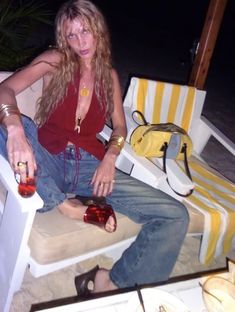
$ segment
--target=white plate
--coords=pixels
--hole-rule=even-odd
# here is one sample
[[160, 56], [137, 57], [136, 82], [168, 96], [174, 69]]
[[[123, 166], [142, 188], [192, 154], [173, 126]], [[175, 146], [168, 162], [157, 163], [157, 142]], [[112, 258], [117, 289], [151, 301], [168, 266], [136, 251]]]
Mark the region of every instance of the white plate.
[[[157, 289], [149, 288], [145, 288], [147, 289], [142, 289], [141, 292], [143, 299], [146, 312], [181, 312], [190, 312], [189, 308], [179, 299], [168, 292]], [[128, 301], [127, 307], [128, 307], [127, 311], [130, 312], [143, 312], [138, 296], [137, 291], [135, 293]], [[165, 309], [166, 310], [160, 308], [162, 305]]]

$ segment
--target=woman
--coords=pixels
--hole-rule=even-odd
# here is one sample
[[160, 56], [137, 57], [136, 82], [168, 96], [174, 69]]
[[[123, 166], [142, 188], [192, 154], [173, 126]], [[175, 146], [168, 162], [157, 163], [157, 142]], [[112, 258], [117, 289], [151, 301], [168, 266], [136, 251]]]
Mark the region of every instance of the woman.
[[[51, 209], [57, 209], [66, 216], [101, 226], [110, 233], [116, 230], [116, 219], [113, 209], [126, 215], [137, 223], [142, 224], [142, 228], [134, 243], [126, 250], [110, 271], [97, 267], [75, 279], [76, 286], [80, 295], [89, 294], [88, 283], [91, 279], [94, 283], [94, 292], [103, 291], [166, 280], [169, 276], [176, 260], [188, 227], [188, 216], [186, 208], [181, 204], [160, 191], [152, 188], [115, 169], [115, 161], [123, 146], [126, 135], [126, 127], [117, 72], [111, 66], [110, 46], [108, 32], [103, 16], [96, 6], [88, 0], [73, 0], [65, 3], [60, 9], [56, 18], [56, 47], [41, 54], [28, 66], [22, 69], [3, 82], [0, 87], [0, 119], [2, 123], [0, 139], [0, 151], [7, 159], [15, 172], [20, 174], [22, 178], [31, 177], [38, 171], [37, 191], [44, 201], [44, 206], [39, 212], [45, 212]], [[43, 94], [39, 102], [35, 119], [38, 127], [29, 119], [21, 117], [17, 108], [15, 95], [43, 76]], [[90, 205], [83, 205], [78, 199], [68, 199], [65, 193], [72, 193], [88, 196], [106, 197], [108, 205], [101, 206], [94, 202]], [[111, 119], [113, 132], [106, 148], [96, 137], [108, 119]]]

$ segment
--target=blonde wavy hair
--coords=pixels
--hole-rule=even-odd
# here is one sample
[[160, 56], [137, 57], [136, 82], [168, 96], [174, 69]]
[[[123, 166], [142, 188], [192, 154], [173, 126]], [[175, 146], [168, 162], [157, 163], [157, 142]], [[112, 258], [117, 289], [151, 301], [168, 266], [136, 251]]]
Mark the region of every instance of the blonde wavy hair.
[[77, 18], [81, 19], [87, 24], [97, 41], [97, 46], [95, 54], [92, 61], [95, 79], [94, 84], [94, 88], [101, 107], [105, 108], [108, 118], [113, 110], [113, 83], [111, 73], [112, 66], [111, 61], [111, 52], [109, 32], [104, 17], [100, 11], [91, 1], [85, 0], [72, 0], [63, 4], [57, 14], [55, 21], [56, 48], [61, 54], [61, 62], [56, 66], [56, 70], [48, 86], [44, 91], [42, 96], [37, 103], [37, 112], [35, 118], [35, 120], [39, 126], [43, 125], [46, 121], [51, 113], [55, 110], [62, 98], [66, 96], [68, 84], [73, 80], [75, 72], [80, 68], [80, 59], [71, 49], [67, 43], [64, 30], [64, 25], [65, 21], [71, 21]]

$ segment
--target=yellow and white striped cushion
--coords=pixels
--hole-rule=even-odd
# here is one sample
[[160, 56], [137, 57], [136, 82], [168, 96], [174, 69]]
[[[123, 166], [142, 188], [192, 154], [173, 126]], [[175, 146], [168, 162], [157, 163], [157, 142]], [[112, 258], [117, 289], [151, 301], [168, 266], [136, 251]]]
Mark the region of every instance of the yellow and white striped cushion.
[[151, 123], [161, 123], [170, 122], [174, 123], [188, 131], [189, 129], [193, 114], [195, 101], [195, 95], [196, 89], [192, 87], [149, 80], [144, 79], [132, 78], [133, 89], [132, 94], [132, 99], [128, 99], [124, 102], [124, 106], [131, 106], [131, 111], [137, 110], [141, 111], [144, 115], [147, 121]]
[[[189, 163], [190, 169], [195, 186], [193, 194], [189, 197], [185, 199], [187, 203], [201, 211], [204, 215], [204, 219], [205, 221], [200, 253], [200, 261], [207, 264], [212, 261], [213, 258], [223, 253], [227, 253], [231, 247], [232, 240], [235, 234], [235, 184], [226, 179], [216, 171], [211, 168], [204, 163], [200, 161], [195, 157], [191, 157]], [[183, 166], [181, 162], [181, 167], [183, 170]]]

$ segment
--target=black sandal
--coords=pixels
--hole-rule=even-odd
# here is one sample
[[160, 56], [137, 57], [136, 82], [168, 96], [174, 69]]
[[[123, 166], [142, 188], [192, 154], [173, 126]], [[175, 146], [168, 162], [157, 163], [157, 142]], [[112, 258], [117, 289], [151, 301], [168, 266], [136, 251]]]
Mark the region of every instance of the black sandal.
[[[75, 277], [75, 285], [78, 296], [84, 298], [88, 297], [91, 295], [94, 288], [94, 282], [97, 271], [100, 269], [98, 265], [94, 267], [94, 268], [87, 272], [83, 274], [79, 275]], [[93, 289], [90, 289], [89, 286], [90, 286], [89, 283], [92, 283], [93, 285]]]

